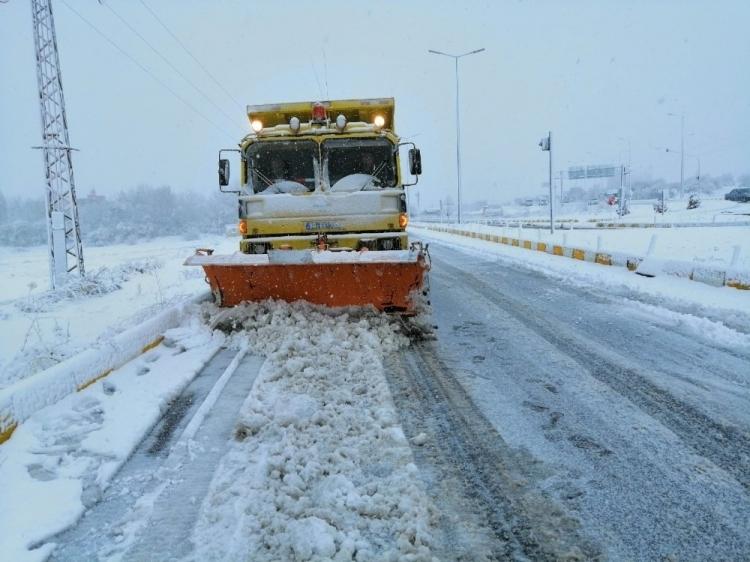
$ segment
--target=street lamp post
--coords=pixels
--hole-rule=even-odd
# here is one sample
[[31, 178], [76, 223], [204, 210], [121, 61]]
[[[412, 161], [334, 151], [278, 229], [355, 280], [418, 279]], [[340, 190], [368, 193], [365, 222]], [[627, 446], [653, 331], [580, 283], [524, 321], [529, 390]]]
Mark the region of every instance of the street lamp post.
[[[700, 155], [694, 154], [687, 154], [683, 151], [679, 151], [681, 156], [681, 162], [685, 163], [684, 162], [684, 158], [686, 155], [690, 157], [696, 158], [697, 164], [697, 170], [696, 179], [700, 181], [701, 172]], [[673, 149], [668, 148], [664, 149], [669, 153], [679, 152]]]
[[680, 187], [680, 197], [682, 197], [684, 193], [684, 126], [685, 116], [684, 112], [680, 114], [671, 113], [667, 113], [667, 115], [675, 117], [680, 117], [681, 125], [681, 146], [680, 150], [681, 158], [681, 164]]
[[552, 150], [551, 131], [549, 131], [548, 136], [540, 140], [539, 145], [542, 151], [549, 151], [549, 200], [550, 222], [550, 233], [554, 234], [553, 202], [552, 173]]
[[628, 200], [632, 201], [632, 147], [630, 138], [622, 137], [618, 136], [617, 138], [622, 141], [627, 142], [628, 150], [628, 163], [627, 168], [624, 169], [621, 162], [621, 175], [620, 206], [621, 211], [625, 210], [628, 206], [625, 201], [623, 188], [622, 184], [623, 176], [626, 177], [628, 192]]
[[441, 55], [453, 58], [455, 63], [456, 91], [456, 143], [457, 189], [457, 218], [459, 225], [461, 222], [461, 179], [460, 156], [460, 123], [459, 100], [459, 82], [458, 63], [459, 59], [469, 55], [479, 53], [485, 50], [483, 47], [463, 54], [457, 55], [450, 54], [434, 50], [427, 51], [433, 54]]
[[618, 136], [617, 139], [622, 141], [627, 142], [628, 148], [628, 167], [629, 169], [632, 165], [632, 147], [630, 138], [629, 138]]

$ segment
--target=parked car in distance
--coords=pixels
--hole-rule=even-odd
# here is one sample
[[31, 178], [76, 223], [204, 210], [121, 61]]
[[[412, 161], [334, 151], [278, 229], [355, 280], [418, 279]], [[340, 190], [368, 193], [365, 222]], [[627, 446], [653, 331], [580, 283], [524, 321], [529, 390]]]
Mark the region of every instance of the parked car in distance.
[[725, 200], [740, 202], [750, 202], [750, 188], [738, 188], [730, 191], [729, 193], [725, 194]]

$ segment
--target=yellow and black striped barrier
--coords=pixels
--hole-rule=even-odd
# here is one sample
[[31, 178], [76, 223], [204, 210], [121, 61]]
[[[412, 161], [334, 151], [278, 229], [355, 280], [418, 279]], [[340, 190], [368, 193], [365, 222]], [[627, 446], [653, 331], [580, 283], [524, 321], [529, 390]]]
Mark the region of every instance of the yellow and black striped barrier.
[[[499, 235], [495, 233], [481, 232], [463, 228], [422, 223], [413, 225], [414, 227], [497, 243], [603, 265], [626, 267], [629, 271], [635, 271], [645, 258], [620, 252], [595, 251], [584, 248], [572, 247]], [[716, 286], [725, 286], [743, 290], [750, 290], [750, 275], [747, 271], [709, 268], [690, 262], [681, 262], [668, 260], [664, 273]]]

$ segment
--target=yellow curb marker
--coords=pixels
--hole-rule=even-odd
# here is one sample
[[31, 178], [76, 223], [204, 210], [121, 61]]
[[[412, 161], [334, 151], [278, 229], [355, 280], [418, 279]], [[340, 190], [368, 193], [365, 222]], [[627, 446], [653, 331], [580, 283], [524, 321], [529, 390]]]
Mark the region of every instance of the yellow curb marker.
[[[12, 420], [10, 424], [4, 430], [0, 431], [0, 444], [1, 444], [9, 440], [18, 425], [18, 423]], [[5, 421], [9, 421], [7, 417]]]
[[164, 338], [163, 334], [142, 348], [141, 353], [142, 354], [156, 347], [160, 344], [161, 344], [164, 339]]
[[[472, 232], [442, 227], [422, 227], [430, 230], [459, 235], [467, 237], [478, 238], [488, 241], [529, 249], [535, 249], [541, 252], [548, 252], [548, 245], [543, 242], [534, 243], [530, 241], [488, 234]], [[612, 266], [613, 260], [611, 255], [603, 253], [594, 253], [594, 262], [598, 264]], [[724, 286], [730, 287], [741, 290], [750, 290], [750, 284], [737, 280], [726, 280]], [[572, 248], [570, 257], [585, 262], [585, 250]], [[626, 266], [629, 271], [635, 271], [639, 264], [639, 260], [627, 259]], [[557, 245], [552, 245], [552, 254], [559, 256], [565, 256], [564, 247]], [[143, 352], [159, 344], [164, 337], [161, 337], [144, 348]], [[78, 389], [84, 388], [110, 373], [106, 373]], [[612, 223], [597, 223], [597, 226], [623, 226]], [[4, 434], [0, 432], [0, 443], [2, 443]], [[645, 223], [643, 227], [654, 226]], [[590, 218], [589, 222], [596, 222]]]
[[[11, 437], [18, 425], [18, 422], [14, 421], [10, 418], [6, 417], [0, 423], [0, 428], [6, 427], [0, 430], [0, 444], [7, 442]], [[108, 369], [99, 375], [88, 381], [77, 386], [76, 391], [79, 392], [87, 388], [112, 373], [116, 369]], [[162, 335], [143, 347], [138, 355], [140, 355], [156, 347], [164, 340], [164, 336]]]
[[733, 280], [729, 280], [726, 282], [726, 286], [741, 290], [750, 290], [750, 284], [739, 282], [741, 281]]
[[[79, 392], [90, 386], [95, 383], [112, 373], [114, 369], [109, 369], [104, 372], [90, 380], [77, 386], [77, 391]], [[154, 340], [143, 347], [138, 355], [141, 355], [154, 348], [160, 344], [164, 340], [164, 336], [159, 336]]]

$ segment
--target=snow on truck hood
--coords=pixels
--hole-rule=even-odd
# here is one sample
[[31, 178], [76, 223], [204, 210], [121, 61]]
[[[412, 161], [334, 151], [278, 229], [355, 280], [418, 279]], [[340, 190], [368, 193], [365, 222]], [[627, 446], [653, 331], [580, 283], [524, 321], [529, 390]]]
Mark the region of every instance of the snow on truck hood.
[[398, 213], [401, 208], [400, 201], [405, 195], [403, 189], [385, 189], [376, 191], [338, 192], [317, 192], [302, 194], [279, 193], [268, 195], [252, 195], [240, 196], [239, 200], [246, 204], [246, 218], [306, 217], [337, 216], [363, 214], [371, 215], [376, 214], [391, 214]]
[[245, 254], [240, 252], [222, 255], [194, 255], [187, 258], [183, 265], [201, 266], [208, 265], [222, 266], [243, 265], [301, 264], [365, 263], [412, 263], [418, 260], [418, 252], [407, 250], [375, 251], [329, 251], [307, 250], [278, 250], [265, 254]]

